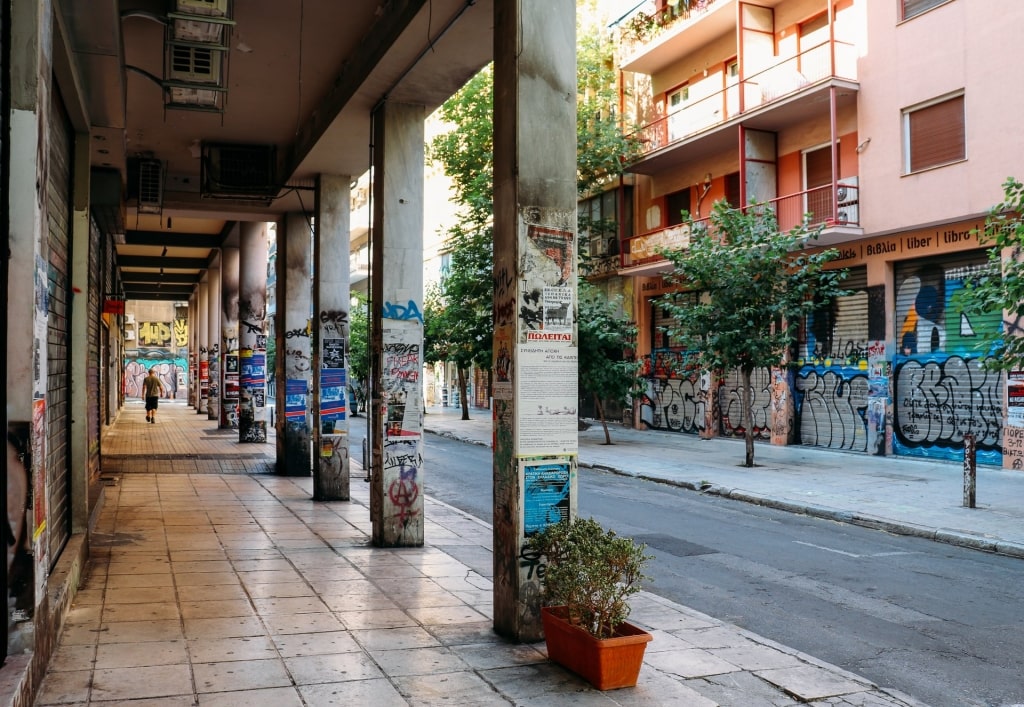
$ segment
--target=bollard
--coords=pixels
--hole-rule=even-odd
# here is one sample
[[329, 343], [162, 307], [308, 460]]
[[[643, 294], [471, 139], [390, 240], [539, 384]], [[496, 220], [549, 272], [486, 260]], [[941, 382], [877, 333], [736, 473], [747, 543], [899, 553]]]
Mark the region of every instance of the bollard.
[[974, 434], [964, 434], [964, 493], [963, 506], [970, 508], [976, 508], [976, 442]]

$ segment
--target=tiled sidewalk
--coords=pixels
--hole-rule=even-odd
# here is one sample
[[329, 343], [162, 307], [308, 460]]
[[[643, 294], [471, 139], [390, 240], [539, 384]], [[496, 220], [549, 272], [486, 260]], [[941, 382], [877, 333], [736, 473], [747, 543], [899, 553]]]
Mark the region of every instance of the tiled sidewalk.
[[[368, 486], [358, 465], [353, 463], [352, 502], [313, 503], [311, 479], [260, 474], [108, 473], [107, 498], [93, 538], [90, 566], [35, 704], [120, 707], [275, 707], [337, 705], [690, 705], [914, 705], [861, 679], [752, 634], [647, 593], [637, 596], [631, 620], [654, 632], [637, 688], [600, 693], [546, 659], [543, 644], [515, 644], [503, 640], [492, 632], [491, 528], [442, 503], [426, 499], [426, 547], [383, 550], [369, 546]], [[129, 414], [115, 426], [136, 424]], [[152, 453], [174, 454], [170, 444]], [[238, 443], [223, 443], [222, 450], [239, 449]]]

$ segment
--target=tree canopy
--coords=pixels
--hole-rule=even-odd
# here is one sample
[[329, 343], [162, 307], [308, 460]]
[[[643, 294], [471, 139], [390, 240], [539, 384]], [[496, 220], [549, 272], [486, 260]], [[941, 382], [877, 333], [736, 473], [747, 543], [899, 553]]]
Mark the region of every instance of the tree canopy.
[[[726, 201], [715, 202], [707, 230], [693, 227], [689, 249], [664, 252], [675, 268], [665, 278], [681, 290], [661, 297], [658, 302], [676, 322], [668, 333], [686, 349], [693, 352], [701, 367], [720, 373], [739, 368], [743, 378], [743, 403], [747, 421], [752, 419], [750, 377], [755, 368], [778, 366], [794, 341], [803, 318], [825, 303], [846, 293], [840, 288], [847, 271], [825, 267], [839, 254], [835, 249], [810, 249], [820, 231], [810, 229], [806, 223], [787, 232], [780, 232], [774, 211], [766, 205], [753, 204], [744, 210], [731, 208]], [[746, 424], [746, 466], [754, 466], [753, 425]]]
[[1011, 176], [1003, 183], [1004, 199], [990, 209], [983, 227], [978, 233], [979, 243], [988, 247], [989, 268], [976, 277], [967, 279], [963, 290], [958, 291], [954, 297], [954, 305], [963, 313], [973, 317], [1000, 311], [1003, 327], [981, 332], [979, 348], [992, 355], [985, 359], [985, 365], [991, 369], [1009, 371], [1024, 369], [1024, 215], [1024, 184]]

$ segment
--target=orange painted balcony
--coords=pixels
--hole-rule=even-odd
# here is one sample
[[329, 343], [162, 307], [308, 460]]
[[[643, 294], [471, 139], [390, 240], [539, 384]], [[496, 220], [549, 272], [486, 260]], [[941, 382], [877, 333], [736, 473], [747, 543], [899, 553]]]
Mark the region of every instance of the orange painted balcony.
[[[830, 184], [775, 198], [761, 204], [752, 205], [745, 208], [770, 209], [775, 213], [780, 231], [787, 231], [801, 224], [806, 216], [811, 227], [822, 229], [817, 244], [834, 245], [862, 235], [858, 183], [856, 178], [846, 178]], [[705, 233], [711, 228], [710, 217], [694, 219], [690, 224], [680, 224], [647, 232], [626, 240], [622, 255], [620, 275], [653, 275], [666, 272], [672, 267], [663, 252], [685, 250], [689, 247], [691, 238], [695, 233]]]

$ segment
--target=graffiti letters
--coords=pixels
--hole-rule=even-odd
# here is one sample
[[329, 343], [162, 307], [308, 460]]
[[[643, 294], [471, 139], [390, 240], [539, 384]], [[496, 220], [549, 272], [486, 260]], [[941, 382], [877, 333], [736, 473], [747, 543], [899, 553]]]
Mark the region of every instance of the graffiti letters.
[[256, 323], [249, 322], [244, 320], [240, 322], [242, 326], [244, 326], [247, 334], [261, 334], [263, 331], [263, 327], [262, 322]]
[[[894, 430], [897, 443], [911, 447], [942, 445], [949, 447], [961, 445], [965, 433], [975, 434], [979, 450], [999, 450], [1001, 439], [1003, 373], [985, 370], [982, 359], [968, 359], [954, 355], [942, 360], [897, 359], [894, 369], [895, 381], [894, 391], [895, 403]], [[939, 456], [937, 449], [930, 456]]]
[[410, 299], [406, 305], [389, 302], [385, 302], [383, 307], [382, 314], [382, 318], [401, 320], [415, 320], [423, 323], [423, 316], [415, 302]]
[[866, 412], [868, 404], [868, 377], [859, 371], [851, 373], [849, 369], [826, 369], [807, 366], [801, 369], [795, 380], [797, 411], [802, 444], [854, 451], [867, 451], [867, 441]]
[[751, 423], [746, 423], [747, 415], [743, 407], [742, 378], [738, 370], [732, 372], [721, 384], [718, 393], [721, 416], [721, 435], [740, 437], [745, 435], [745, 424], [752, 424], [754, 439], [770, 439], [771, 435], [770, 423], [771, 411], [771, 371], [767, 368], [756, 368], [751, 375], [751, 392], [753, 419]]

